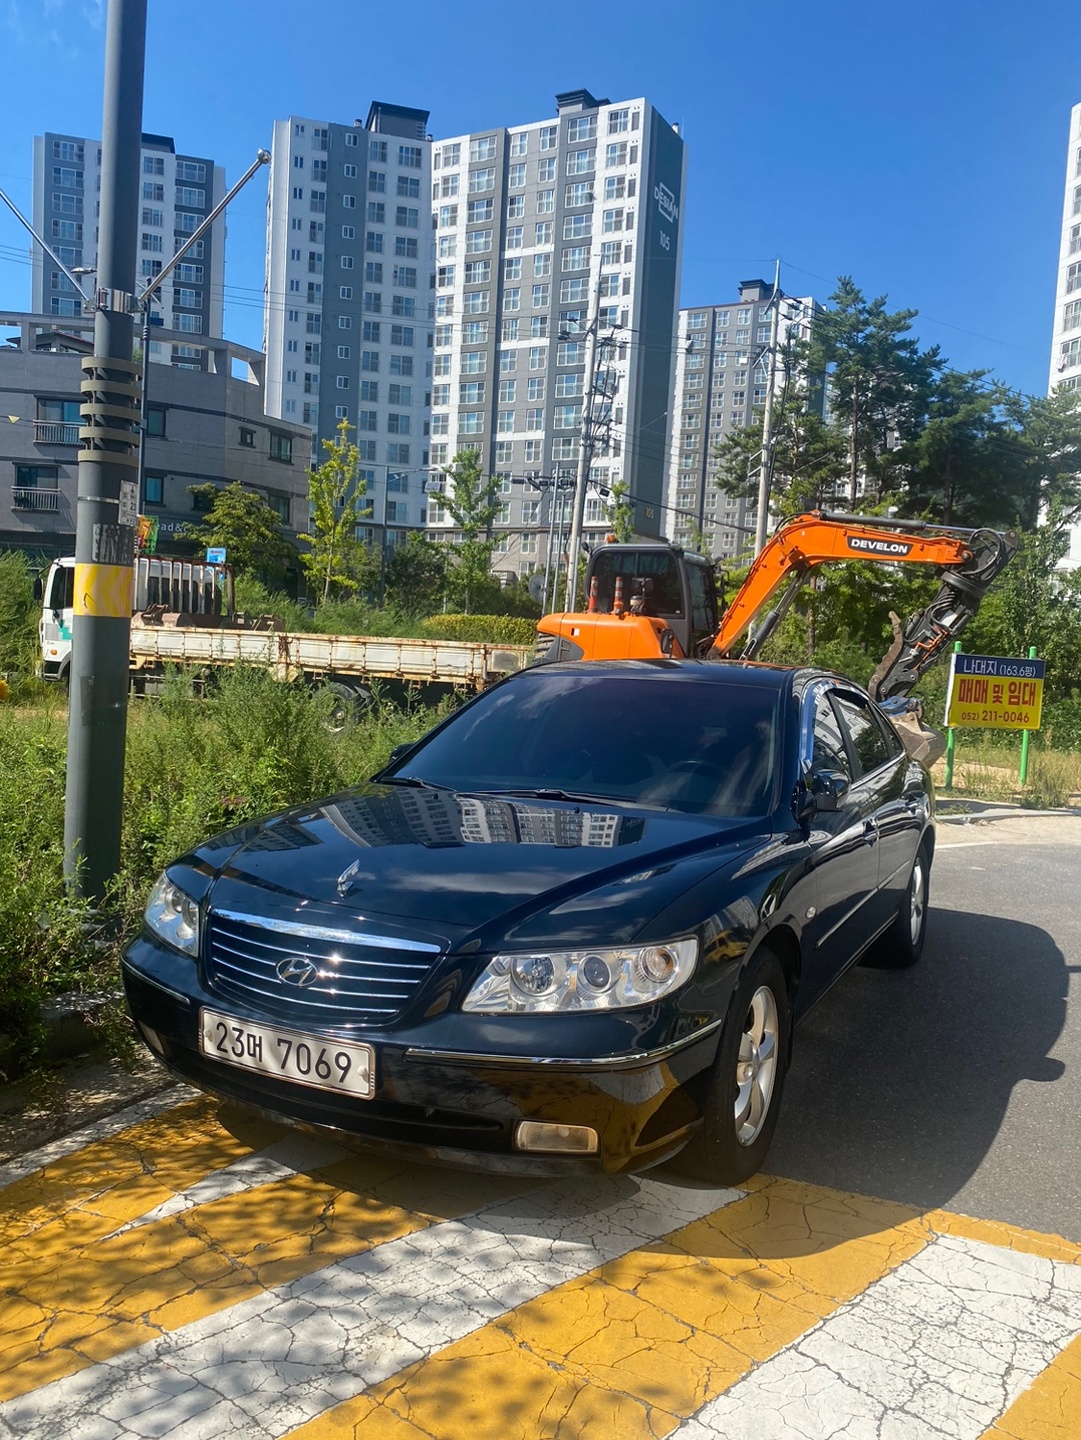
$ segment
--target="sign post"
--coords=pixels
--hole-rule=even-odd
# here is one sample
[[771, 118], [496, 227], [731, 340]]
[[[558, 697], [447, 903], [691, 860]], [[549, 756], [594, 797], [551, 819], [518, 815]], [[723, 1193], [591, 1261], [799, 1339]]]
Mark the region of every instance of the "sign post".
[[[955, 748], [955, 728], [949, 727], [947, 733], [946, 766], [944, 788], [952, 790], [954, 770]], [[961, 641], [954, 641], [954, 655], [961, 652]], [[953, 682], [953, 663], [951, 659], [950, 686], [951, 691]]]
[[[1022, 741], [1019, 776], [1020, 785], [1024, 786], [1027, 782], [1030, 735], [1030, 731], [1027, 727], [1022, 733]], [[1028, 659], [1034, 659], [1036, 654], [1036, 646], [1030, 646], [1028, 652]]]

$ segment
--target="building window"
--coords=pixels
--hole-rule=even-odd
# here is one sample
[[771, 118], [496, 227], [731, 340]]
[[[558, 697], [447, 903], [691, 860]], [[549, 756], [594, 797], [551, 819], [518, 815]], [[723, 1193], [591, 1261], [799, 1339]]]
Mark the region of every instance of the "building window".
[[495, 136], [490, 136], [471, 140], [469, 150], [470, 163], [494, 159], [497, 153], [497, 142]]
[[594, 138], [596, 134], [596, 113], [575, 117], [570, 120], [567, 133], [568, 143], [575, 143]]
[[269, 450], [270, 458], [285, 463], [292, 463], [292, 436], [271, 430], [270, 435]]
[[492, 230], [477, 230], [467, 234], [465, 247], [466, 253], [474, 254], [490, 251], [492, 244]]
[[162, 505], [164, 501], [164, 475], [147, 472], [144, 478], [144, 502], [148, 505]]
[[467, 223], [483, 223], [493, 220], [494, 206], [491, 199], [484, 200], [473, 200], [467, 202]]
[[629, 108], [619, 108], [610, 110], [608, 116], [608, 134], [626, 133], [629, 128]]

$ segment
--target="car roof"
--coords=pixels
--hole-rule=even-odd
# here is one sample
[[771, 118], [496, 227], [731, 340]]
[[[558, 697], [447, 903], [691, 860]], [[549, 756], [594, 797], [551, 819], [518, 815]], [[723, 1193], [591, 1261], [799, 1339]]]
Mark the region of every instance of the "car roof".
[[814, 673], [802, 667], [778, 665], [758, 661], [678, 659], [656, 658], [595, 661], [569, 661], [531, 666], [520, 674], [570, 674], [582, 677], [610, 675], [634, 676], [644, 679], [674, 679], [691, 683], [732, 683], [749, 687], [779, 690], [786, 689], [795, 677]]

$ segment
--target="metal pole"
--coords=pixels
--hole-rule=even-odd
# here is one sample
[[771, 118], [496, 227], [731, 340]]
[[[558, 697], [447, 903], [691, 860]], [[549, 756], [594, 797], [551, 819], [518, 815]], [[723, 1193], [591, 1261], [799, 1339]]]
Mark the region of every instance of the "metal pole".
[[3, 201], [50, 259], [61, 271], [74, 287], [85, 305], [87, 298], [76, 276], [57, 256], [53, 250], [21, 212], [6, 193], [0, 188], [0, 201]]
[[584, 398], [579, 458], [573, 508], [567, 567], [566, 611], [574, 612], [577, 598], [578, 564], [585, 510], [586, 494], [594, 444], [593, 403], [596, 380], [596, 347], [601, 291], [601, 279], [599, 275], [593, 296], [593, 311], [586, 334], [586, 393]]
[[79, 461], [65, 825], [65, 874], [75, 894], [99, 902], [119, 869], [137, 489], [138, 368], [132, 361], [133, 318], [130, 310], [135, 278], [146, 17], [146, 0], [109, 0], [106, 30], [97, 297], [93, 356], [84, 357]]
[[[554, 501], [558, 492], [556, 488], [546, 487], [550, 496], [549, 506], [544, 586], [542, 600], [542, 612], [547, 614], [551, 577], [551, 572], [553, 553], [553, 533], [555, 518]], [[544, 492], [542, 488], [542, 497]]]
[[[1020, 763], [1019, 782], [1023, 786], [1027, 783], [1029, 758], [1030, 732], [1027, 728], [1022, 731], [1022, 739]], [[1028, 659], [1035, 659], [1037, 652], [1036, 646], [1028, 646]]]
[[[949, 727], [947, 731], [946, 764], [944, 788], [948, 790], [952, 789], [954, 772], [955, 740], [955, 727]], [[962, 646], [962, 642], [957, 640], [954, 644], [954, 653], [960, 653]], [[953, 677], [953, 668], [951, 663], [951, 689]]]
[[767, 543], [768, 525], [768, 512], [771, 483], [772, 453], [772, 430], [776, 367], [780, 314], [780, 257], [775, 260], [775, 275], [772, 299], [770, 303], [772, 307], [766, 399], [763, 424], [757, 506], [755, 553], [760, 553]]

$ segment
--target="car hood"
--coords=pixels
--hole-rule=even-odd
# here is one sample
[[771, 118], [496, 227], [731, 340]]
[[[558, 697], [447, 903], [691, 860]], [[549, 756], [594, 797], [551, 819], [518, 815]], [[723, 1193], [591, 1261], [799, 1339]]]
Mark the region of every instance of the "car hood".
[[573, 803], [370, 784], [210, 840], [187, 859], [209, 881], [210, 907], [283, 919], [326, 919], [366, 926], [375, 919], [386, 933], [425, 939], [448, 949], [472, 938], [475, 949], [501, 943], [628, 943], [676, 896], [727, 859], [744, 853], [770, 829], [760, 820], [731, 820], [597, 802]]

